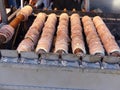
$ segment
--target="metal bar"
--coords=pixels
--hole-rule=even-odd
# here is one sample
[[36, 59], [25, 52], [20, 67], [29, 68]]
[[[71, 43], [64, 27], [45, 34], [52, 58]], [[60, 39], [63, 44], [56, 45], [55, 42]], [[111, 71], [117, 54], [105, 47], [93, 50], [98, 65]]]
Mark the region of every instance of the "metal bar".
[[21, 0], [21, 8], [23, 8], [23, 0]]
[[8, 22], [10, 22], [16, 15], [20, 10], [20, 8], [18, 9], [8, 17]]
[[90, 1], [88, 0], [84, 0], [84, 7], [86, 12], [89, 12], [90, 10]]
[[0, 0], [0, 11], [2, 15], [2, 23], [7, 23], [8, 21], [6, 11], [4, 3], [4, 0]]

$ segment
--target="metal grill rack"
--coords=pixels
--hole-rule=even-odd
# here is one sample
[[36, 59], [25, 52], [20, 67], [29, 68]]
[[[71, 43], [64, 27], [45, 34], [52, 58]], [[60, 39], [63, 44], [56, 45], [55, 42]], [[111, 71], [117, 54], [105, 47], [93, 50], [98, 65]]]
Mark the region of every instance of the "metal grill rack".
[[[24, 22], [21, 23], [18, 28], [14, 37], [10, 42], [5, 45], [10, 47], [3, 47], [0, 51], [0, 57], [1, 55], [0, 62], [0, 85], [1, 89], [6, 90], [36, 90], [101, 90], [105, 89], [114, 90], [112, 89], [117, 90], [120, 88], [119, 86], [120, 80], [119, 81], [120, 75], [120, 59], [119, 57], [107, 56], [102, 57], [91, 55], [88, 54], [82, 57], [72, 54], [70, 50], [68, 54], [64, 54], [59, 57], [61, 55], [57, 54], [51, 52], [49, 53], [37, 55], [35, 52], [23, 52], [19, 53], [15, 50], [18, 45], [23, 38], [28, 29], [32, 23], [35, 17], [38, 12], [45, 12], [47, 15], [54, 12], [58, 15], [58, 19], [60, 14], [64, 12], [65, 11], [58, 11], [60, 10], [54, 11], [48, 11], [38, 10], [34, 10], [34, 14], [29, 17], [28, 21]], [[81, 17], [85, 15], [89, 15], [91, 17], [98, 15], [101, 16], [115, 37], [119, 45], [120, 36], [119, 33], [120, 15], [118, 14], [109, 14], [85, 13], [77, 11], [75, 12], [69, 11], [65, 12], [70, 15], [77, 12]]]

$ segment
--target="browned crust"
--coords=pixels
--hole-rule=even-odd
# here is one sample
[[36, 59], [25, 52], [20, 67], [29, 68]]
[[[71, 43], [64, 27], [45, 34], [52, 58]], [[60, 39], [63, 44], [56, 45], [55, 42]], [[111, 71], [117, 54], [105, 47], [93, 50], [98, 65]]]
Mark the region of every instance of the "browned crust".
[[90, 54], [95, 55], [96, 53], [100, 53], [104, 55], [104, 50], [98, 35], [97, 34], [95, 27], [93, 23], [93, 22], [89, 16], [84, 16], [82, 19], [83, 24], [84, 28], [84, 30], [86, 37], [87, 42], [89, 49]]
[[93, 21], [97, 29], [97, 31], [105, 48], [107, 52], [109, 55], [114, 52], [119, 52], [120, 54], [120, 49], [116, 42], [114, 37], [109, 30], [101, 18], [102, 17], [97, 16], [93, 18]]

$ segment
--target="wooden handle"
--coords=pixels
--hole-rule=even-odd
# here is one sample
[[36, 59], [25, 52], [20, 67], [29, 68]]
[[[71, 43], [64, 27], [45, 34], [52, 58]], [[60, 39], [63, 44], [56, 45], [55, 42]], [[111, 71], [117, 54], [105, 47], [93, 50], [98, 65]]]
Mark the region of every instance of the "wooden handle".
[[10, 23], [9, 25], [13, 27], [15, 29], [18, 25], [24, 18], [24, 15], [20, 14], [11, 22]]

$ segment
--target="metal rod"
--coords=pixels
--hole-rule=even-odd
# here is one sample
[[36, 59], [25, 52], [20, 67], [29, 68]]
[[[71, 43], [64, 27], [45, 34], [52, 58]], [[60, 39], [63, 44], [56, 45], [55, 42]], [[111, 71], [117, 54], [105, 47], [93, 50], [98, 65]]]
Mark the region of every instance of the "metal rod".
[[8, 22], [10, 22], [16, 15], [20, 10], [20, 8], [18, 9], [8, 17]]
[[0, 10], [2, 17], [2, 23], [7, 23], [8, 21], [6, 11], [5, 7], [4, 0], [0, 0]]
[[84, 0], [84, 7], [86, 12], [89, 12], [90, 10], [90, 0]]
[[21, 0], [21, 8], [23, 8], [23, 0]]

